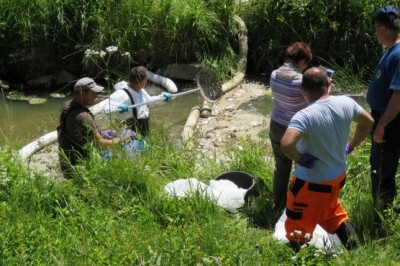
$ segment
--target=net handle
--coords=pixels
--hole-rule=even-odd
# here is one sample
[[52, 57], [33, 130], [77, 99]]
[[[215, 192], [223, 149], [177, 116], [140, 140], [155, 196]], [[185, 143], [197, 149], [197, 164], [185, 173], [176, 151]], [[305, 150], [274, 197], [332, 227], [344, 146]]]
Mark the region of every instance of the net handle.
[[[193, 93], [199, 91], [205, 100], [211, 102], [215, 102], [221, 98], [223, 94], [222, 85], [217, 75], [213, 70], [206, 68], [199, 70], [197, 77], [197, 82], [198, 88], [191, 90], [179, 93], [173, 94], [171, 100], [172, 100], [178, 97]], [[157, 99], [155, 100], [149, 101], [136, 104], [128, 106], [128, 110], [141, 106], [146, 105], [150, 105], [154, 103], [164, 102], [164, 99]], [[122, 111], [120, 110], [114, 110], [107, 113], [117, 113]], [[208, 81], [212, 78], [212, 82]], [[206, 84], [211, 85], [206, 87]]]
[[[150, 105], [154, 103], [164, 102], [164, 99], [155, 99], [157, 100], [153, 100], [136, 104], [128, 106], [128, 109], [132, 109], [141, 106], [146, 105]], [[172, 100], [178, 97], [193, 93], [201, 90], [198, 88], [196, 89], [195, 89], [179, 93], [173, 94], [171, 100]], [[116, 113], [121, 112], [121, 110], [114, 110], [109, 113]]]

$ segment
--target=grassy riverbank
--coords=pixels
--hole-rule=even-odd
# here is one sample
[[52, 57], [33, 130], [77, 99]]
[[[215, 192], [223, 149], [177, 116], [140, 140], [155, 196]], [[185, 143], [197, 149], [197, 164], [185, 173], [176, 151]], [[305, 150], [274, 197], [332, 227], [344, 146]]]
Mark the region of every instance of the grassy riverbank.
[[[400, 222], [392, 213], [381, 213], [382, 226], [377, 226], [369, 195], [368, 158], [369, 144], [365, 143], [349, 157], [348, 181], [342, 195], [342, 199], [364, 244], [362, 248], [351, 252], [329, 253], [319, 252], [312, 248], [304, 248], [296, 255], [287, 247], [276, 242], [272, 237], [271, 216], [271, 182], [273, 166], [268, 143], [245, 140], [242, 144], [243, 149], [226, 150], [229, 160], [218, 165], [213, 158], [202, 156], [200, 151], [173, 147], [167, 133], [160, 129], [150, 140], [150, 151], [129, 159], [124, 158], [104, 162], [94, 151], [93, 158], [77, 169], [74, 180], [59, 182], [51, 181], [34, 173], [28, 173], [25, 167], [14, 159], [13, 151], [5, 146], [1, 147], [0, 160], [0, 218], [2, 226], [0, 233], [0, 264], [9, 265], [34, 264], [81, 265], [248, 265], [393, 265], [400, 260], [399, 248]], [[167, 197], [162, 189], [166, 184], [176, 179], [194, 177], [206, 183], [224, 172], [233, 170], [245, 171], [256, 177], [261, 195], [253, 200], [238, 214], [230, 214], [198, 195], [183, 199]], [[115, 156], [121, 156], [116, 149]]]

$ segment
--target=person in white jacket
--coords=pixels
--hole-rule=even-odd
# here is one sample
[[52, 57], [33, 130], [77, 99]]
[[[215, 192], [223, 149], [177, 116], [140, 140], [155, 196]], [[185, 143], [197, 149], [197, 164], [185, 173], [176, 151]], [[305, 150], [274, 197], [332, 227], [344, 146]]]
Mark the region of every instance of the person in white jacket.
[[122, 112], [118, 114], [118, 119], [125, 120], [129, 128], [142, 136], [147, 136], [149, 132], [149, 109], [147, 105], [142, 105], [129, 110], [128, 106], [161, 99], [168, 101], [172, 99], [172, 94], [168, 92], [163, 92], [159, 95], [155, 96], [150, 96], [144, 89], [147, 83], [147, 69], [141, 65], [136, 67], [132, 68], [129, 74], [128, 81], [121, 81], [114, 85], [116, 91], [112, 93], [103, 109], [104, 110], [111, 112], [115, 111], [119, 109]]

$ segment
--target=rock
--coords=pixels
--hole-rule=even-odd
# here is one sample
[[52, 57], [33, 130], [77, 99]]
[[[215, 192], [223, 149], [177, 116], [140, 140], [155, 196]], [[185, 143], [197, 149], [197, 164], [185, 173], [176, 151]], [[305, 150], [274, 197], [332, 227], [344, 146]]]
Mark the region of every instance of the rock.
[[76, 79], [77, 78], [76, 75], [72, 74], [69, 72], [65, 70], [60, 70], [60, 71], [54, 74], [53, 76], [54, 86], [57, 87], [67, 84], [71, 83], [72, 84]]
[[195, 80], [197, 74], [201, 68], [198, 64], [191, 63], [183, 64], [179, 63], [181, 64], [176, 64], [168, 65], [166, 69], [162, 72], [162, 75], [170, 78], [175, 79], [186, 80], [191, 81]]
[[3, 90], [9, 90], [10, 88], [10, 83], [4, 80], [1, 80], [0, 78], [0, 89]]

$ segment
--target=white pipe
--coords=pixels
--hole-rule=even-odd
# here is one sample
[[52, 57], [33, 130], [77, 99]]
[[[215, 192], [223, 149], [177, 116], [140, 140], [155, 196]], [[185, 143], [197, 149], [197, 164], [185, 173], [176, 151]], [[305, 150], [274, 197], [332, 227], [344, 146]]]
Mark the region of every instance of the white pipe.
[[24, 159], [28, 158], [45, 147], [57, 141], [57, 131], [53, 131], [51, 132], [46, 134], [40, 137], [22, 148], [18, 152], [20, 157]]
[[182, 133], [181, 134], [183, 141], [187, 141], [189, 139], [193, 136], [194, 129], [195, 129], [198, 123], [198, 121], [200, 117], [200, 107], [198, 106], [196, 106], [192, 108], [191, 112], [188, 117], [186, 122]]
[[175, 83], [170, 79], [156, 74], [148, 70], [147, 71], [147, 79], [152, 82], [160, 85], [168, 90], [168, 91], [172, 93], [176, 93], [178, 90], [178, 89]]

